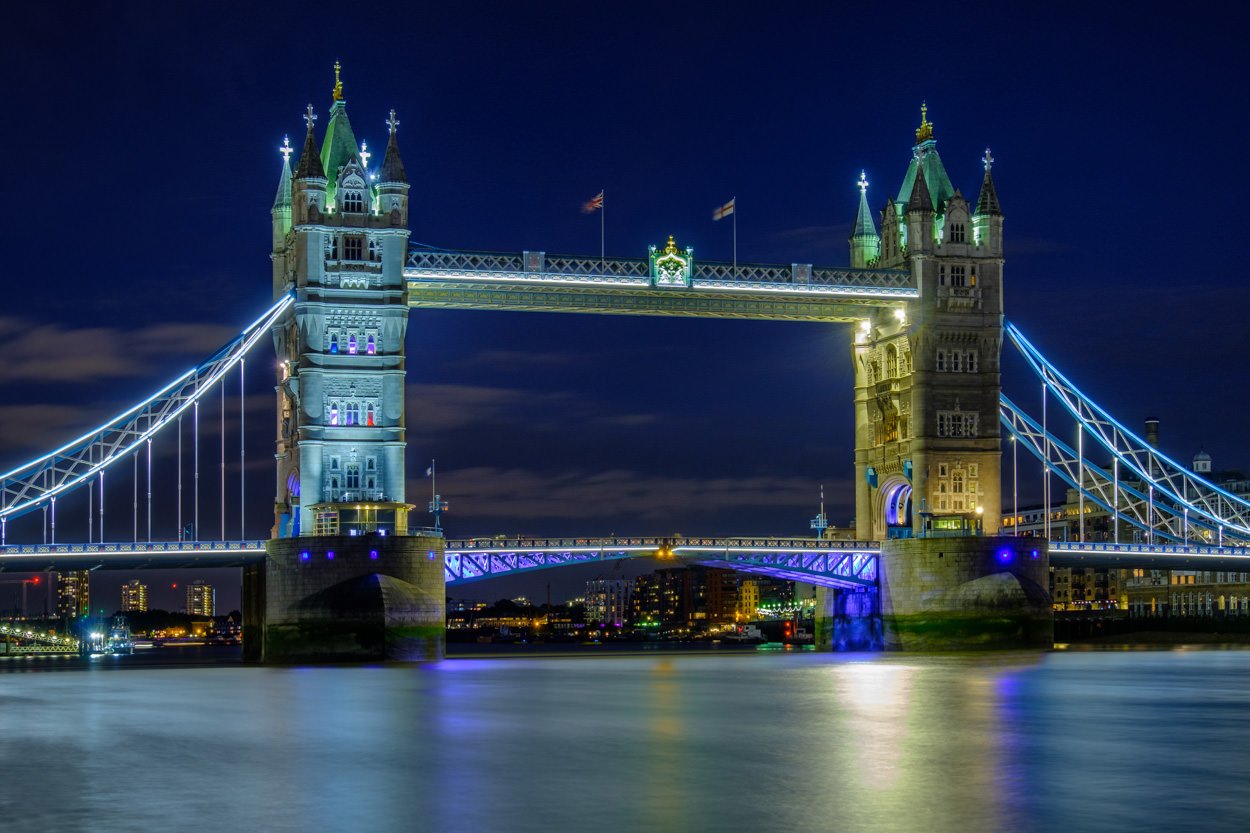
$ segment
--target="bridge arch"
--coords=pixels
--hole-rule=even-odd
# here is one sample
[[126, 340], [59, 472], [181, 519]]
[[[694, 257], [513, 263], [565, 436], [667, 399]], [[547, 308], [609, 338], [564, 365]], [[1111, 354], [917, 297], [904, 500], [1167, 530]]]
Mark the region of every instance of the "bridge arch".
[[912, 524], [912, 499], [913, 491], [911, 482], [901, 475], [893, 475], [886, 478], [876, 493], [877, 506], [874, 519], [875, 537], [879, 539], [911, 536]]

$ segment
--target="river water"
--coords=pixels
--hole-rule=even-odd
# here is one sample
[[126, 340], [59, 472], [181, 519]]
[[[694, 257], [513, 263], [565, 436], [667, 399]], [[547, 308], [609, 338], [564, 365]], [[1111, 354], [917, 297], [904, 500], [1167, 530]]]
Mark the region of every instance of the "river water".
[[1245, 831], [1250, 823], [1250, 650], [1172, 650], [960, 656], [757, 654], [455, 659], [423, 667], [256, 668], [242, 665], [54, 672], [55, 662], [5, 661], [0, 671], [34, 667], [33, 673], [0, 674], [0, 831], [473, 831], [477, 833], [592, 831]]

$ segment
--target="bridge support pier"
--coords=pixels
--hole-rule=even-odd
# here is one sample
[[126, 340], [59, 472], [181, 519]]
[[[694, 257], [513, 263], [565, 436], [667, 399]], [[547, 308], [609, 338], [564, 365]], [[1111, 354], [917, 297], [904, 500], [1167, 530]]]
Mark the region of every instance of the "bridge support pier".
[[249, 566], [244, 572], [245, 658], [252, 661], [286, 663], [376, 661], [424, 661], [442, 659], [445, 631], [444, 539], [436, 536], [388, 536], [364, 535], [276, 539], [269, 542], [266, 563]]
[[[1048, 559], [1045, 541], [1037, 538], [991, 537], [893, 539], [884, 543], [879, 564], [879, 590], [875, 605], [855, 601], [855, 596], [867, 596], [825, 589], [817, 597], [816, 645], [822, 650], [854, 650], [880, 646], [887, 650], [924, 651], [1048, 648], [1053, 646], [1053, 617], [1048, 587]], [[880, 645], [868, 646], [863, 637], [875, 633], [873, 622], [880, 621]]]

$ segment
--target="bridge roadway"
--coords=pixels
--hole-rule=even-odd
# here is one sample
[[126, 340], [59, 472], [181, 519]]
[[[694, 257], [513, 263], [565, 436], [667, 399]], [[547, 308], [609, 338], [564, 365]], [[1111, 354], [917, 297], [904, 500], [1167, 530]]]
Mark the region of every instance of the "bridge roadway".
[[495, 253], [424, 250], [410, 250], [404, 271], [410, 307], [589, 313], [829, 322], [854, 322], [866, 318], [875, 307], [898, 307], [920, 295], [908, 270], [824, 268], [808, 264], [768, 265], [694, 261], [685, 251], [672, 251], [688, 266], [683, 275], [663, 280], [653, 273], [650, 259], [602, 258], [555, 256], [543, 252]]
[[[447, 583], [453, 585], [509, 574], [579, 563], [646, 557], [690, 561], [833, 587], [875, 586], [880, 543], [786, 538], [736, 538], [618, 537], [614, 538], [507, 539], [484, 538], [446, 541], [445, 571]], [[265, 560], [265, 540], [81, 544], [77, 543], [0, 546], [0, 571], [25, 572], [109, 569], [119, 570], [211, 568], [237, 567]], [[1080, 543], [1051, 541], [1047, 546], [1051, 566], [1250, 571], [1250, 547], [1224, 547], [1195, 544]], [[316, 539], [309, 538], [310, 562], [316, 559]]]

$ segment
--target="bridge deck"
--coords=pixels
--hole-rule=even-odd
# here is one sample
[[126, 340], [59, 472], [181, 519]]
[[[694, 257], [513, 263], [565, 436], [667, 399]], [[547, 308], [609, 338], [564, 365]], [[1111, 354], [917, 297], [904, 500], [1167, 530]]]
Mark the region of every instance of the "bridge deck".
[[864, 270], [819, 268], [808, 264], [770, 265], [695, 262], [688, 280], [680, 285], [660, 285], [652, 278], [648, 259], [562, 257], [536, 252], [513, 254], [413, 250], [404, 269], [411, 306], [429, 308], [487, 309], [803, 321], [847, 322], [863, 319], [872, 307], [895, 306], [919, 296], [909, 272], [897, 270]]

